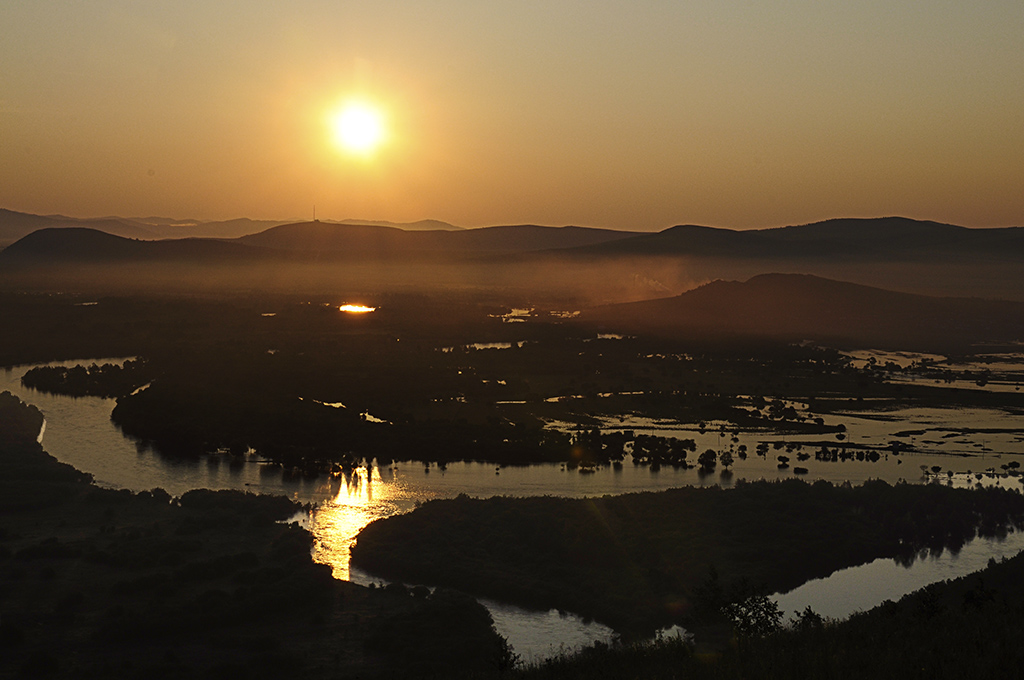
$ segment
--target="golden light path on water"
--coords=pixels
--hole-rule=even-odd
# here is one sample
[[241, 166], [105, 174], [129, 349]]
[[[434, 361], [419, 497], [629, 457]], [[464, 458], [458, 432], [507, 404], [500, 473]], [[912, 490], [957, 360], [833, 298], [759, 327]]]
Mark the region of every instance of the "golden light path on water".
[[[412, 510], [417, 502], [410, 498], [402, 483], [398, 479], [383, 480], [380, 468], [363, 466], [337, 477], [334, 482], [338, 486], [331, 499], [321, 503], [310, 519], [310, 529], [315, 538], [313, 553], [315, 561], [330, 565], [336, 578], [349, 580], [350, 547], [360, 531], [372, 521]], [[384, 468], [384, 474], [391, 477], [393, 471], [389, 468]]]

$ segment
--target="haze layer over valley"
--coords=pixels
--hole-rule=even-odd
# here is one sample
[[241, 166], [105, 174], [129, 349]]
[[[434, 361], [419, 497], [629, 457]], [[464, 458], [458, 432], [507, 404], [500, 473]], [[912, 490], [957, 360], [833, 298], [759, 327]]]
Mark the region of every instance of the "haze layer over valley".
[[[65, 221], [4, 211], [0, 216], [9, 236], [28, 231], [0, 253], [0, 283], [44, 290], [116, 291], [128, 280], [135, 290], [188, 292], [342, 290], [363, 296], [398, 291], [460, 291], [486, 295], [487, 291], [586, 306], [676, 295], [716, 279], [743, 280], [764, 273], [799, 273], [904, 292], [944, 297], [976, 297], [1024, 300], [1024, 228], [973, 229], [901, 218], [842, 219], [791, 227], [745, 231], [681, 225], [654, 234], [591, 228], [517, 225], [462, 230], [430, 221], [408, 225], [313, 222], [269, 225], [242, 220], [216, 225], [141, 225], [133, 220]], [[192, 234], [240, 234], [215, 238], [166, 238], [177, 229]], [[139, 236], [144, 227], [154, 231]]]

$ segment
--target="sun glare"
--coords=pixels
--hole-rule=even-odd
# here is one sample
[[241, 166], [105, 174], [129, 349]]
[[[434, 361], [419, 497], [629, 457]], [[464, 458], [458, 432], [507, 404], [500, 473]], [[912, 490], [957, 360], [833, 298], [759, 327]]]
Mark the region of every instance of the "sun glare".
[[377, 150], [386, 139], [384, 116], [380, 109], [366, 102], [349, 102], [331, 115], [330, 124], [335, 144], [341, 149], [357, 155], [368, 155]]

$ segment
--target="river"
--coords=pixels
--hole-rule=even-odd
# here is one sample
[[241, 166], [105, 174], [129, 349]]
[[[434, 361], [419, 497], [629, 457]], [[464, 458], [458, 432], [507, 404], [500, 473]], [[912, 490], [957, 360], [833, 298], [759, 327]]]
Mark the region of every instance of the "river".
[[[584, 473], [557, 464], [505, 467], [479, 463], [456, 463], [441, 467], [409, 462], [380, 466], [371, 464], [336, 478], [291, 478], [263, 465], [257, 456], [202, 455], [191, 461], [168, 458], [124, 436], [109, 418], [115, 401], [93, 397], [75, 398], [44, 393], [21, 386], [21, 377], [31, 366], [0, 370], [0, 392], [8, 391], [39, 408], [46, 420], [42, 441], [46, 450], [58, 459], [93, 475], [98, 486], [138, 491], [160, 487], [176, 497], [194, 488], [231, 489], [282, 495], [315, 507], [302, 519], [315, 537], [314, 559], [331, 565], [336, 577], [366, 583], [373, 577], [349, 570], [349, 548], [359, 531], [372, 520], [408, 511], [424, 501], [462, 494], [480, 497], [497, 495], [581, 497], [664, 489], [686, 485], [729, 485], [741, 479], [773, 479], [793, 476], [791, 469], [779, 469], [775, 455], [737, 460], [731, 474], [702, 475], [696, 470], [664, 467], [658, 472], [628, 462], [620, 468], [605, 467]], [[808, 605], [825, 616], [840, 618], [941, 579], [956, 577], [984, 567], [989, 558], [1000, 559], [1024, 550], [1024, 537], [1012, 535], [1005, 541], [974, 540], [956, 556], [949, 553], [916, 561], [909, 569], [887, 559], [838, 572], [829, 578], [810, 582], [788, 594], [775, 596], [787, 614]], [[924, 481], [923, 467], [939, 466], [956, 474], [941, 479], [961, 487], [985, 483], [1020, 487], [1020, 478], [977, 474], [1020, 451], [1020, 434], [990, 435], [983, 445], [986, 451], [966, 457], [963, 450], [889, 456], [875, 463], [853, 460], [842, 463], [818, 463], [811, 457], [805, 479], [858, 483], [868, 479]], [[498, 629], [524, 658], [536, 658], [613, 635], [607, 627], [559, 612], [531, 612], [492, 601], [489, 605]], [[1016, 424], [1006, 413], [976, 410], [952, 412], [921, 409], [887, 414], [881, 419], [850, 413], [845, 422], [851, 439], [878, 442], [902, 432], [944, 428]], [[713, 423], [702, 432], [692, 425], [635, 419], [616, 419], [614, 426], [655, 434], [696, 438], [700, 449], [718, 445], [727, 435], [735, 446], [746, 442], [752, 452], [758, 441], [773, 441], [763, 433], [723, 432]], [[964, 435], [955, 440], [970, 449], [969, 437]]]

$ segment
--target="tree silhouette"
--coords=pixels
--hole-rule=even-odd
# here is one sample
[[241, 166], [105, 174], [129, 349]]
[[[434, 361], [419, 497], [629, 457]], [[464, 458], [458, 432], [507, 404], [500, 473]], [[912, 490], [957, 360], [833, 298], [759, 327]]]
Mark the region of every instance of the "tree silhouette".
[[730, 451], [726, 450], [720, 455], [719, 460], [722, 466], [727, 469], [733, 464], [734, 460], [732, 455]]
[[717, 463], [717, 453], [712, 449], [708, 449], [698, 457], [698, 462], [702, 470], [706, 472], [714, 471]]

